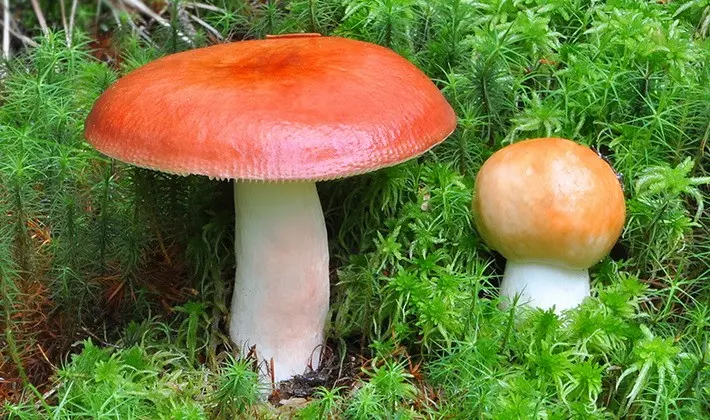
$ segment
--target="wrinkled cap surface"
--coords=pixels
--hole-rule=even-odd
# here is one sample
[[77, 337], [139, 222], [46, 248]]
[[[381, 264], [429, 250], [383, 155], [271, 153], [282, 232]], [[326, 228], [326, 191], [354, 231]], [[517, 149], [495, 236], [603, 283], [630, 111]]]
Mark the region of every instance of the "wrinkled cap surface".
[[456, 120], [453, 110], [431, 80], [412, 64], [391, 50], [372, 44], [342, 38], [301, 35], [223, 44], [179, 53], [161, 58], [130, 73], [108, 88], [96, 102], [85, 123], [85, 137], [97, 149], [107, 155], [134, 165], [177, 174], [200, 174], [213, 177], [272, 181], [333, 179], [362, 173], [399, 163], [421, 154], [445, 139], [455, 128]]
[[607, 255], [621, 234], [625, 221], [625, 204], [623, 191], [613, 169], [591, 149], [571, 141], [557, 138], [529, 139], [500, 149], [486, 161], [476, 177], [473, 206], [473, 213], [479, 233], [488, 244], [509, 260], [528, 262], [545, 262], [573, 268], [588, 268]]

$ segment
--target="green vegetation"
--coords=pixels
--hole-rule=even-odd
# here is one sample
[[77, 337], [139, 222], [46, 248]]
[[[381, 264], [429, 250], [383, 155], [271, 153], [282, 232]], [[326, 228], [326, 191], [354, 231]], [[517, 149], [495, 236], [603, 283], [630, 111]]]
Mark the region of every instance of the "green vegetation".
[[[506, 419], [709, 418], [710, 410], [710, 216], [704, 203], [710, 191], [710, 3], [700, 0], [680, 2], [553, 0], [307, 0], [255, 2], [236, 0], [84, 2], [72, 13], [72, 1], [37, 1], [49, 26], [46, 34], [38, 24], [36, 11], [27, 0], [13, 5], [13, 58], [4, 64], [0, 88], [0, 328], [0, 413], [11, 418], [133, 418], [178, 419], [221, 418], [485, 418]], [[230, 348], [225, 327], [233, 268], [232, 185], [196, 176], [180, 177], [134, 168], [97, 154], [82, 138], [83, 122], [97, 96], [122, 74], [161, 55], [216, 42], [303, 31], [350, 37], [386, 45], [417, 64], [439, 85], [459, 115], [459, 127], [447, 141], [419, 159], [375, 173], [318, 185], [330, 233], [334, 271], [325, 378], [308, 382], [304, 392], [277, 391], [266, 403], [249, 359]], [[563, 315], [523, 308], [499, 310], [497, 288], [505, 261], [485, 246], [473, 226], [470, 208], [474, 176], [485, 159], [505, 144], [538, 136], [562, 136], [599, 149], [623, 177], [628, 213], [624, 234], [611, 255], [591, 270], [593, 294], [581, 307]], [[154, 9], [136, 10], [135, 4], [147, 4]]]

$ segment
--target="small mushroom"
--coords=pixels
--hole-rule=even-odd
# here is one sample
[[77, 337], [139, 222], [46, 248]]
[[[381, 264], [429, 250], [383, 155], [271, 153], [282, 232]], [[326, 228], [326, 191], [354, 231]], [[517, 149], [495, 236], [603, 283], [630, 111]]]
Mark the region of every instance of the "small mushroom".
[[472, 209], [477, 229], [484, 240], [507, 259], [505, 271], [500, 288], [501, 297], [511, 299], [520, 294], [519, 303], [545, 309], [553, 307], [559, 312], [576, 306], [590, 294], [589, 268], [607, 255], [621, 234], [625, 221], [625, 203], [622, 188], [612, 168], [591, 149], [568, 140], [556, 138], [543, 138], [522, 141], [500, 149], [485, 162], [476, 177]]
[[314, 34], [299, 34], [211, 46], [166, 56], [137, 69], [116, 82], [97, 100], [85, 124], [85, 137], [101, 153], [134, 165], [175, 174], [199, 174], [222, 179], [235, 179], [236, 251], [236, 276], [231, 309], [230, 336], [242, 349], [254, 346], [259, 360], [270, 370], [267, 376], [278, 382], [318, 366], [329, 302], [329, 257], [325, 223], [315, 183], [366, 173], [403, 162], [423, 153], [445, 139], [456, 127], [455, 113], [435, 85], [419, 69], [391, 50], [369, 43]]

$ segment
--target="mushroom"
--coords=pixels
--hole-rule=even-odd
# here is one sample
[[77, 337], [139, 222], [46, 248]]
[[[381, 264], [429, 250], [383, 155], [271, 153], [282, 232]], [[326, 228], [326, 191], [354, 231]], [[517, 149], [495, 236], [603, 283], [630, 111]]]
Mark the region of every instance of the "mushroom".
[[166, 56], [129, 73], [107, 89], [97, 100], [85, 123], [85, 137], [95, 148], [106, 155], [137, 166], [174, 174], [199, 174], [220, 179], [234, 179], [236, 272], [229, 327], [231, 339], [242, 348], [254, 348], [265, 376], [278, 383], [318, 366], [329, 302], [329, 260], [326, 227], [315, 183], [361, 174], [397, 164], [420, 155], [445, 139], [457, 126], [454, 112], [432, 81], [411, 63], [388, 49], [373, 44], [336, 37], [322, 37], [316, 34], [296, 34], [211, 46]]
[[505, 147], [492, 155], [483, 165], [476, 177], [472, 209], [477, 229], [484, 240], [507, 259], [504, 275], [500, 287], [500, 296], [512, 300], [519, 294], [519, 303], [545, 309], [554, 308], [558, 313], [576, 306], [590, 294], [589, 268], [608, 254], [620, 235], [625, 222], [625, 204], [623, 191], [614, 170], [591, 149], [569, 140], [557, 138], [528, 139]]

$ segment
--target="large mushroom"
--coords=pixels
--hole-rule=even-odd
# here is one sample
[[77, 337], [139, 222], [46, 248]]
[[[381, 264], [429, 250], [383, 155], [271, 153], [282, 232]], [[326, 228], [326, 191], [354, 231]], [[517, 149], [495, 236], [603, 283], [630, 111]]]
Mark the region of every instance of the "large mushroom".
[[329, 301], [329, 257], [324, 219], [315, 183], [360, 174], [403, 162], [421, 154], [445, 139], [456, 127], [454, 111], [430, 79], [407, 60], [388, 49], [368, 43], [336, 37], [302, 34], [218, 45], [169, 55], [133, 71], [108, 88], [95, 104], [85, 124], [85, 136], [96, 149], [109, 156], [134, 165], [175, 174], [199, 174], [222, 179], [234, 179], [236, 225], [236, 276], [231, 308], [230, 337], [242, 348], [254, 346], [261, 364], [274, 369], [267, 376], [278, 382], [317, 367]]
[[484, 163], [476, 177], [472, 210], [478, 230], [484, 240], [507, 259], [500, 292], [502, 297], [512, 300], [519, 295], [520, 303], [544, 309], [554, 308], [559, 312], [575, 307], [590, 294], [589, 268], [607, 255], [621, 234], [625, 221], [625, 204], [623, 191], [614, 171], [605, 161], [589, 148], [569, 140], [557, 138], [528, 139], [505, 147], [495, 153]]

